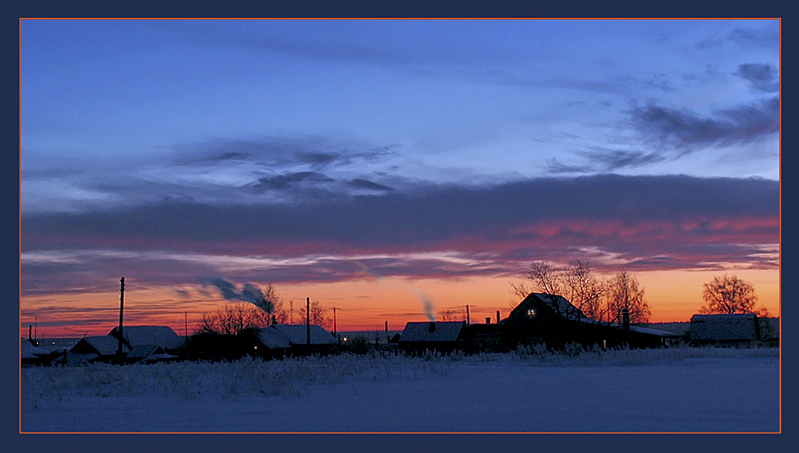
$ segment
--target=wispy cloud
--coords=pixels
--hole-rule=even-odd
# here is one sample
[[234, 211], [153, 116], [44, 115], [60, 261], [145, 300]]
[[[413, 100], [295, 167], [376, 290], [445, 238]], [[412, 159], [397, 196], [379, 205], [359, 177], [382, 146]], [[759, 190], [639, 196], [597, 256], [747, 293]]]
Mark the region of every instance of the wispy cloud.
[[702, 147], [731, 145], [761, 140], [779, 133], [779, 99], [775, 97], [749, 105], [743, 105], [718, 111], [711, 116], [703, 116], [689, 110], [664, 107], [653, 102], [643, 106], [637, 106], [630, 112], [633, 125], [642, 136], [659, 147], [680, 150], [686, 153], [696, 151]]
[[284, 205], [224, 206], [190, 203], [162, 203], [111, 212], [76, 214], [24, 215], [22, 237], [23, 291], [73, 287], [78, 280], [83, 287], [107, 285], [109, 276], [128, 275], [134, 270], [142, 280], [178, 284], [195, 275], [228, 275], [241, 281], [337, 281], [355, 279], [363, 272], [351, 262], [357, 260], [383, 276], [458, 278], [469, 275], [510, 275], [518, 270], [519, 264], [536, 258], [567, 259], [613, 257], [643, 269], [692, 267], [710, 263], [748, 263], [752, 266], [773, 267], [774, 258], [763, 254], [762, 246], [779, 242], [779, 184], [775, 181], [753, 179], [670, 177], [627, 177], [608, 175], [567, 179], [550, 178], [482, 187], [437, 186], [414, 194], [395, 192], [333, 200], [326, 204], [298, 206]]
[[734, 74], [750, 82], [755, 89], [768, 93], [779, 92], [779, 73], [778, 69], [768, 64], [742, 64]]

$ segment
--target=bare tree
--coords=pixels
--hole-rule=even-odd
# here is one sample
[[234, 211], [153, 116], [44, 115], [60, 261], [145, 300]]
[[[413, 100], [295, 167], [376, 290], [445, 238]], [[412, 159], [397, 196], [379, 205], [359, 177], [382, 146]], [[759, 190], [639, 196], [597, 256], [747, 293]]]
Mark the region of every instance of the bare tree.
[[517, 284], [511, 283], [511, 292], [517, 296], [523, 298], [533, 292], [537, 292], [562, 296], [589, 318], [599, 319], [602, 313], [601, 300], [604, 290], [603, 284], [594, 276], [588, 262], [572, 261], [567, 268], [557, 268], [545, 261], [533, 262], [525, 275], [526, 281]]
[[[329, 317], [326, 315], [324, 306], [313, 300], [310, 304], [310, 324], [322, 326], [323, 328], [328, 329], [331, 327], [332, 323]], [[305, 324], [306, 318], [306, 307], [304, 304], [300, 310], [300, 315], [302, 324]]]
[[442, 321], [446, 322], [451, 321], [456, 321], [465, 320], [465, 314], [457, 310], [447, 309], [448, 310], [443, 310], [439, 312], [439, 317], [440, 315]]
[[606, 301], [606, 305], [602, 317], [605, 321], [618, 323], [622, 323], [622, 312], [625, 308], [629, 311], [630, 319], [630, 323], [647, 323], [651, 314], [647, 303], [644, 298], [644, 289], [640, 285], [636, 278], [627, 271], [621, 270], [607, 282], [605, 295]]
[[563, 294], [573, 305], [582, 311], [585, 316], [594, 319], [600, 319], [602, 313], [601, 298], [604, 292], [603, 284], [594, 277], [588, 263], [584, 263], [579, 261], [572, 261], [564, 273], [563, 279], [567, 294]]
[[215, 333], [225, 335], [238, 335], [251, 328], [259, 328], [268, 325], [269, 320], [266, 312], [259, 308], [249, 303], [237, 303], [235, 304], [226, 304], [215, 312], [207, 313], [203, 315], [199, 331], [201, 333]]
[[284, 303], [277, 290], [274, 284], [270, 282], [265, 285], [262, 289], [262, 303], [263, 307], [259, 304], [255, 304], [262, 308], [263, 308], [266, 307], [270, 309], [265, 311], [271, 314], [273, 319], [280, 324], [284, 324], [288, 323], [289, 317], [284, 307]]
[[734, 275], [730, 277], [725, 275], [721, 277], [714, 277], [713, 281], [704, 284], [703, 298], [707, 305], [700, 307], [700, 313], [707, 314], [722, 314], [753, 313], [763, 316], [768, 316], [767, 310], [762, 307], [758, 309], [755, 305], [758, 299], [754, 292], [753, 286]]

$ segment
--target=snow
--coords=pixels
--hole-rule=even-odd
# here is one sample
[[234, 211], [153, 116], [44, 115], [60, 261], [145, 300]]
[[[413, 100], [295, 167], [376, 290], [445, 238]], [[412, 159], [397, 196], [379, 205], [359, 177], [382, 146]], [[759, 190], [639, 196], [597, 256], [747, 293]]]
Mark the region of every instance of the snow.
[[21, 432], [719, 432], [776, 432], [780, 430], [779, 349], [676, 348], [657, 350], [606, 351], [554, 354], [532, 348], [509, 354], [459, 355], [418, 357], [366, 355], [345, 355], [264, 361], [250, 359], [227, 363], [186, 362], [123, 366], [99, 364], [77, 367], [38, 367], [22, 369]]

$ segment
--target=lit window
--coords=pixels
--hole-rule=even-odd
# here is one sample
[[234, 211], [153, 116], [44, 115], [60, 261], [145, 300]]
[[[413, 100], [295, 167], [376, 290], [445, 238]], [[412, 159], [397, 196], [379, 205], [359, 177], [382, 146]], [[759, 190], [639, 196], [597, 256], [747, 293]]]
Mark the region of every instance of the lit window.
[[531, 318], [535, 317], [536, 314], [534, 308], [533, 310], [532, 308], [527, 310], [527, 316]]

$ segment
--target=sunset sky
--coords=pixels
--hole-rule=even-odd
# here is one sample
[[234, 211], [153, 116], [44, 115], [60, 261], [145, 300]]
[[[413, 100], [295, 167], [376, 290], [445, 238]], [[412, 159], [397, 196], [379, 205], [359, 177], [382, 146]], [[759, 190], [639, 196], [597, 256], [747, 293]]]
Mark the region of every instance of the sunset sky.
[[509, 292], [532, 260], [588, 262], [599, 277], [624, 269], [633, 273], [645, 288], [654, 321], [686, 321], [702, 306], [702, 284], [721, 274], [736, 275], [753, 284], [761, 304], [779, 316], [779, 126], [780, 22], [767, 20], [21, 20], [21, 336], [35, 320], [39, 337], [105, 334], [118, 322], [119, 278], [126, 277], [126, 325], [166, 324], [183, 334], [186, 313], [190, 331], [205, 312], [217, 310], [226, 300], [211, 282], [223, 279], [236, 285], [273, 283], [285, 301], [294, 300], [295, 316], [307, 297], [337, 311], [338, 330], [402, 329], [406, 322], [426, 320], [425, 303], [437, 314], [470, 306], [472, 321], [508, 312], [517, 299]]

